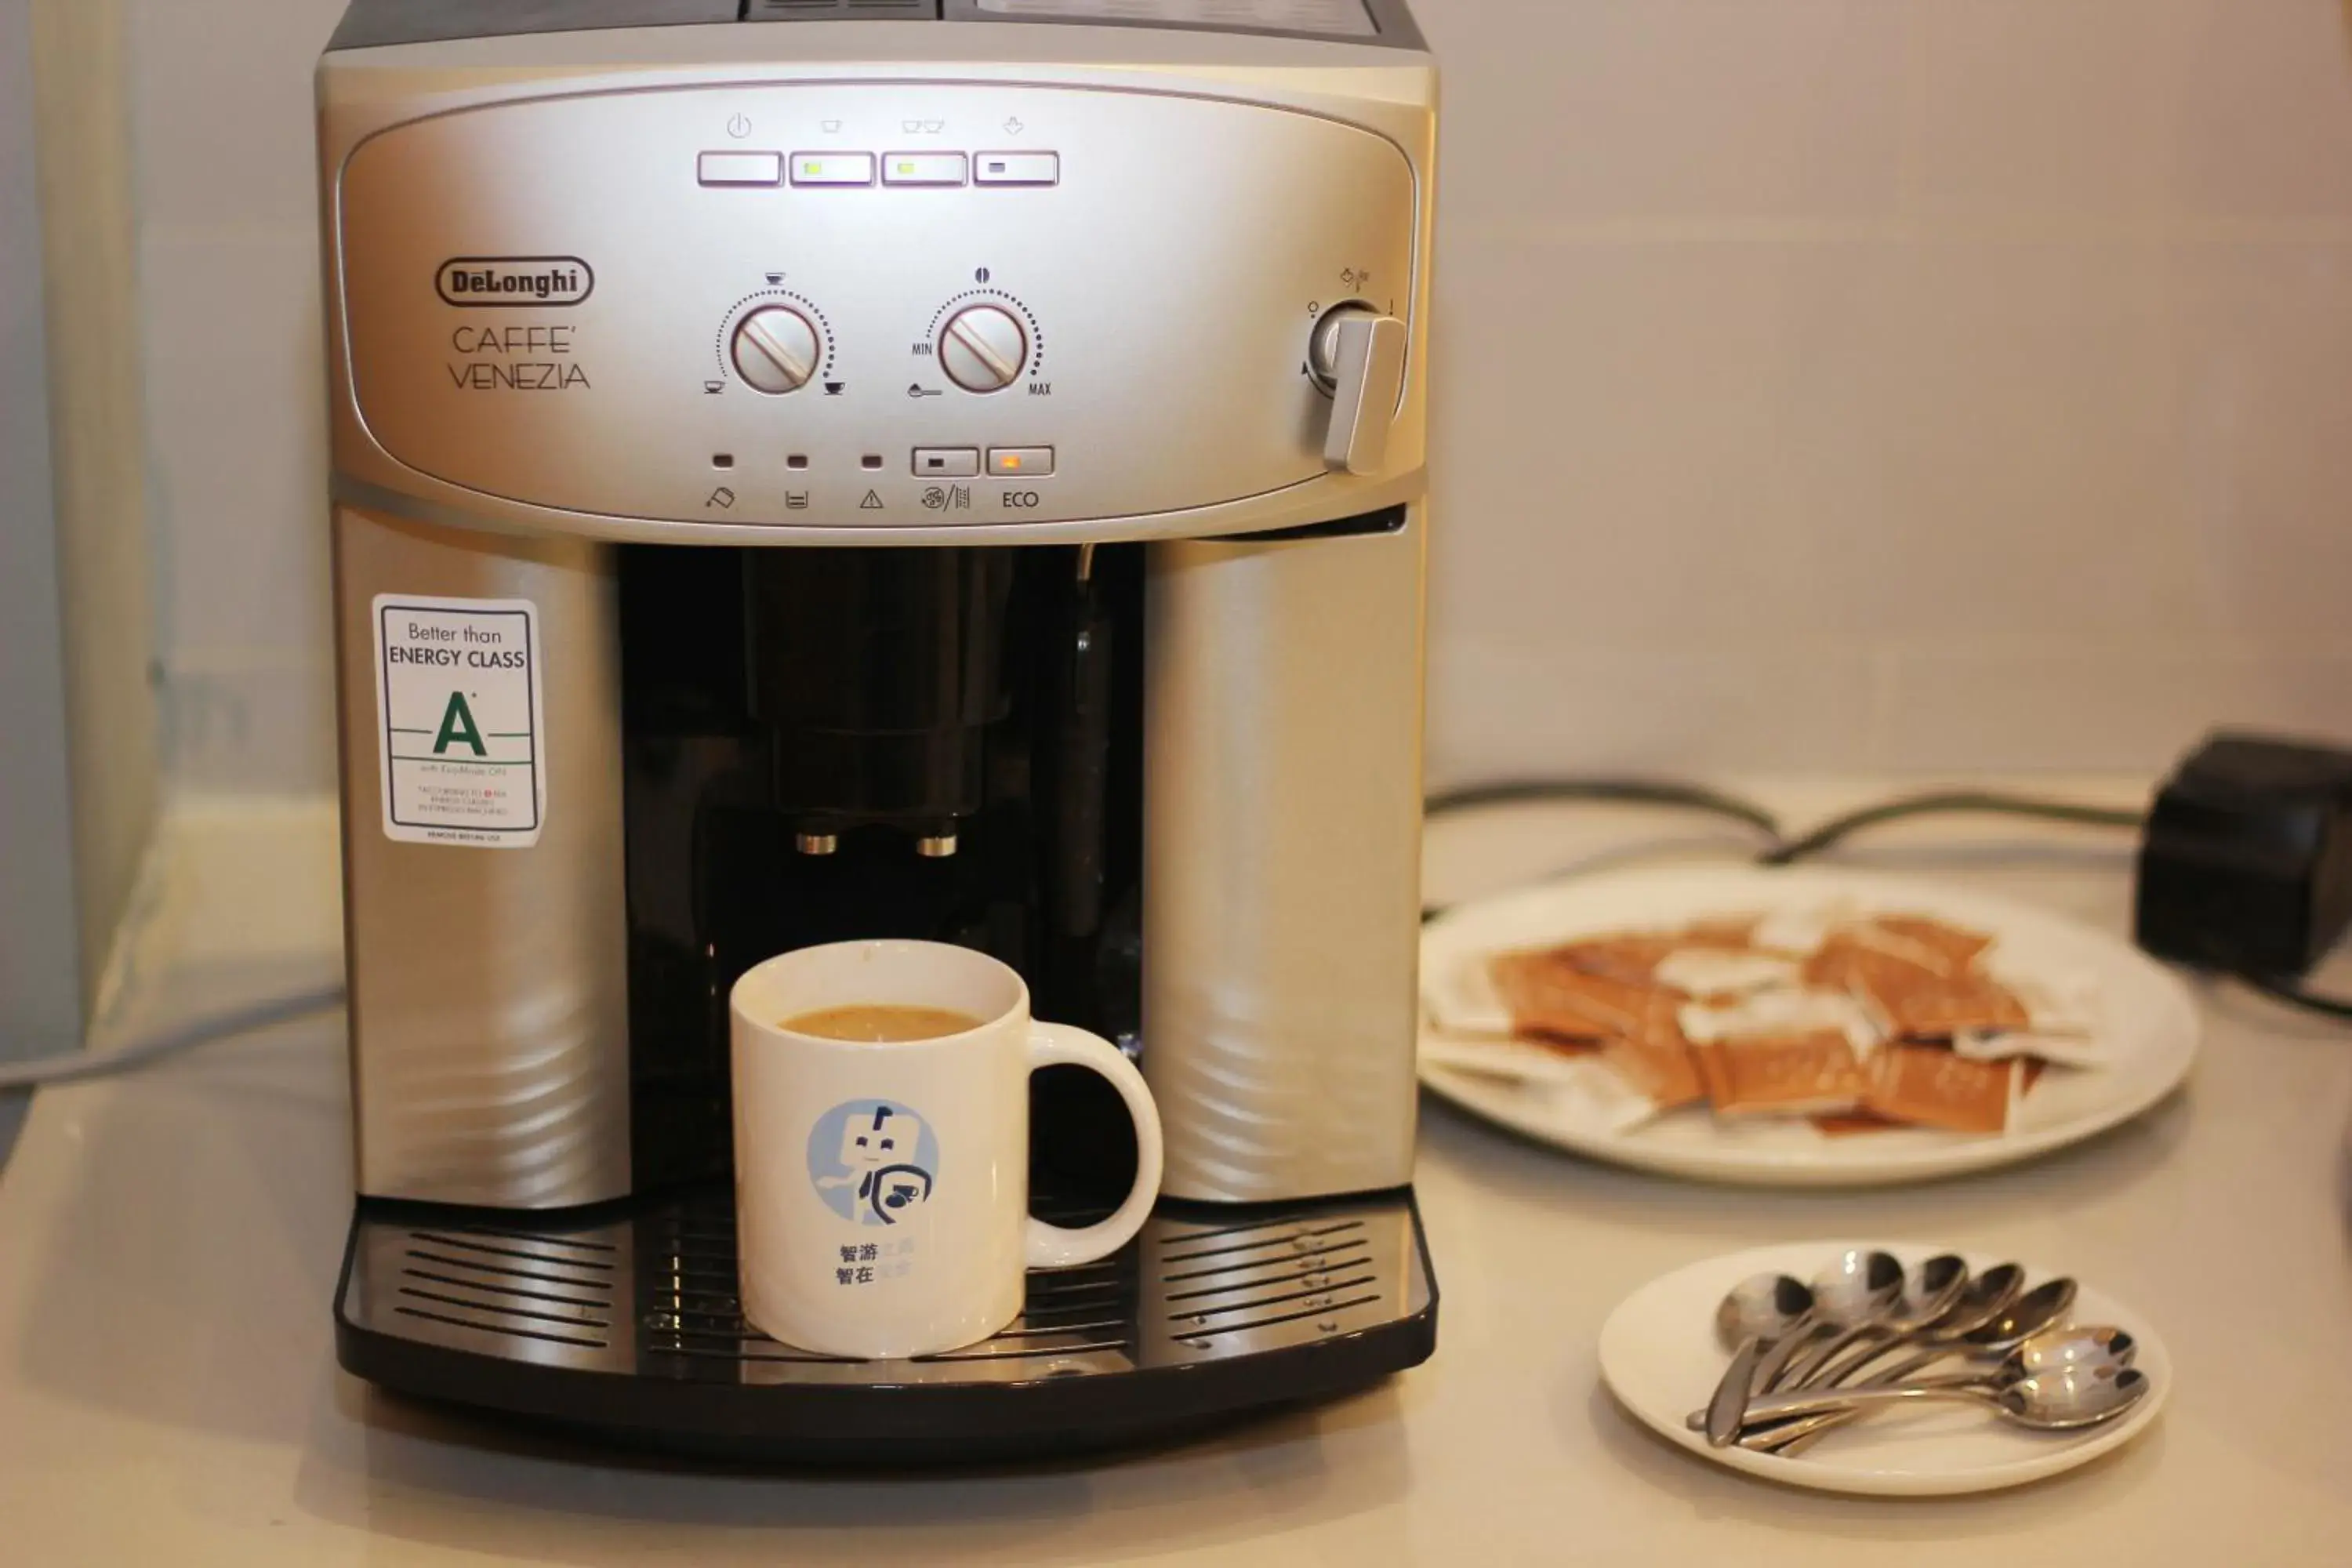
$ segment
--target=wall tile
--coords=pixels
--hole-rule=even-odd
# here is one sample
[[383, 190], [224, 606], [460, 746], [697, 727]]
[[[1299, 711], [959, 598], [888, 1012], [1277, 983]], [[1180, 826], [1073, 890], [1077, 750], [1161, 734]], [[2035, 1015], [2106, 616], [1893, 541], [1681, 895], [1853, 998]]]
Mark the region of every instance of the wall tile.
[[1710, 650], [1616, 645], [1533, 647], [1454, 638], [1432, 650], [1428, 773], [1435, 784], [1550, 773], [1681, 773], [1730, 765], [1759, 772], [1858, 773], [1873, 768], [1878, 704], [1876, 674], [1862, 653], [1832, 647]]
[[2190, 623], [2246, 637], [2277, 639], [2341, 637], [2352, 626], [2352, 242], [2326, 245], [2181, 246], [2172, 253], [2166, 311], [2179, 335], [2181, 373], [2175, 385], [2173, 476], [2185, 510], [2184, 551], [2192, 564], [2197, 600]]
[[[1948, 771], [1965, 762], [1949, 737], [1979, 734], [1990, 766], [2154, 766], [2211, 720], [2280, 718], [2352, 732], [2352, 713], [2330, 705], [2332, 658], [2352, 571], [2352, 245], [2167, 241], [1640, 241], [1464, 246], [1443, 270], [1433, 629], [1438, 657], [1520, 672], [1438, 685], [1439, 757], [1471, 773], [1525, 764], [1531, 735], [1557, 736], [1574, 757], [1649, 752], [1677, 737], [1695, 768], [1777, 767], [1774, 734], [1817, 736], [1821, 716], [1790, 715], [1819, 682], [1760, 686], [1780, 722], [1770, 730], [1641, 719], [1622, 705], [1590, 706], [1569, 726], [1517, 705], [1597, 656], [1688, 680], [1703, 711], [1718, 661], [1869, 660], [1889, 670], [1888, 715], [1870, 753], [1885, 767]], [[1643, 679], [1631, 687], [1673, 710], [1675, 695]], [[2038, 682], [2024, 710], [2012, 710], [2010, 686]], [[1855, 742], [1825, 739], [1824, 770]]]
[[2185, 74], [2168, 118], [2173, 200], [2180, 210], [2198, 216], [2352, 218], [2352, 26], [2342, 0], [2197, 0], [2189, 47], [2193, 68]]
[[1439, 632], [1475, 624], [1485, 637], [1757, 647], [1777, 639], [1979, 635], [2056, 626], [2113, 630], [2171, 626], [2197, 602], [2182, 501], [2168, 479], [2171, 353], [2157, 310], [2166, 279], [2160, 257], [2104, 247], [1665, 242], [1470, 247], [1451, 258], [1441, 283]]
[[2119, 215], [2149, 216], [2163, 206], [2168, 195], [2168, 117], [2178, 104], [2201, 0], [1927, 0], [1918, 7], [1918, 73], [1915, 117], [1919, 200], [1933, 214], [1980, 216], [2030, 215], [2076, 226]]
[[1450, 252], [1438, 273], [1436, 626], [1441, 639], [1470, 628], [1490, 642], [1635, 638], [1725, 641], [1813, 618], [1797, 604], [1826, 568], [1821, 531], [1841, 530], [1841, 517], [1794, 535], [1780, 524], [1790, 487], [1782, 430], [1790, 412], [1779, 394], [1800, 362], [1829, 371], [1816, 390], [1835, 379], [1853, 290], [1870, 286], [1859, 255], [1770, 245], [1556, 245], [1490, 240]]
[[1873, 0], [1423, 0], [1415, 10], [1446, 71], [1442, 174], [1448, 216], [1475, 225], [1537, 226], [1662, 215], [1807, 216], [1887, 212], [1898, 196], [1906, 5]]
[[2352, 741], [2352, 638], [2331, 650], [2147, 643], [2074, 646], [2053, 640], [2005, 647], [1911, 652], [1891, 659], [1884, 752], [1904, 770], [1953, 773], [2006, 770], [2154, 773], [2187, 752], [2208, 729], [2224, 723]]

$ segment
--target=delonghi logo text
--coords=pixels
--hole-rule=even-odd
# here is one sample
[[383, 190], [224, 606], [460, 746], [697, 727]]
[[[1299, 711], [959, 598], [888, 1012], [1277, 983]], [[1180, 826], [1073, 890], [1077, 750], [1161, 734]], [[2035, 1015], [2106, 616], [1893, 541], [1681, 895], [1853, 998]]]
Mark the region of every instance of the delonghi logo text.
[[454, 306], [571, 306], [586, 300], [593, 287], [593, 272], [583, 260], [573, 257], [460, 257], [443, 262], [436, 275], [436, 289], [442, 300]]

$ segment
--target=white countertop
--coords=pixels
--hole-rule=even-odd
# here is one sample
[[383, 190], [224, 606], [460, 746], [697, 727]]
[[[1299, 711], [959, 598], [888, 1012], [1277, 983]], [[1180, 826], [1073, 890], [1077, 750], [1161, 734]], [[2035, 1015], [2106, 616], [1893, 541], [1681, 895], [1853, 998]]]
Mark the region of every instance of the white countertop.
[[[1886, 1564], [2080, 1562], [2182, 1564], [2343, 1562], [2352, 1506], [2352, 1033], [2231, 994], [2209, 994], [2207, 1055], [2189, 1092], [2119, 1132], [2027, 1168], [1937, 1185], [1853, 1194], [1731, 1191], [1616, 1172], [1520, 1142], [1425, 1105], [1419, 1188], [1443, 1293], [1436, 1358], [1370, 1394], [1171, 1452], [1022, 1472], [864, 1479], [698, 1470], [538, 1439], [376, 1394], [335, 1367], [329, 1310], [350, 1210], [341, 1019], [323, 1016], [113, 1081], [43, 1091], [0, 1182], [0, 1562], [35, 1563], [415, 1564], [453, 1563], [1586, 1563]], [[1636, 1428], [1597, 1384], [1592, 1342], [1608, 1310], [1636, 1285], [1683, 1262], [1764, 1241], [1841, 1235], [1915, 1238], [2050, 1261], [2092, 1279], [2157, 1320], [2179, 1366], [2176, 1398], [2149, 1437], [2075, 1475], [2016, 1493], [1945, 1501], [1872, 1502], [1801, 1494], [1715, 1470]], [[111, 1031], [127, 1039], [185, 1014], [317, 984], [337, 966], [332, 815], [320, 805], [192, 806], [170, 828], [171, 871]], [[2122, 930], [2130, 887], [2127, 836], [1977, 821], [1910, 826], [1872, 836], [1870, 858], [1990, 886]], [[1734, 847], [1734, 834], [1687, 816], [1619, 807], [1513, 809], [1433, 831], [1431, 895], [1443, 900], [1638, 841]], [[1876, 791], [1811, 789], [1766, 795], [1801, 822]]]

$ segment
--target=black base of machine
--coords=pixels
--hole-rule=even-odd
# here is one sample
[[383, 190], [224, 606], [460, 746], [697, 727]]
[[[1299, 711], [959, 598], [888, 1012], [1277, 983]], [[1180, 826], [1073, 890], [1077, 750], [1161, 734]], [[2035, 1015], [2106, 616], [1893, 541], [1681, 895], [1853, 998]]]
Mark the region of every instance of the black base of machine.
[[1103, 1263], [1030, 1275], [1024, 1313], [994, 1338], [951, 1352], [897, 1361], [851, 1361], [795, 1350], [751, 1330], [739, 1310], [732, 1191], [717, 1183], [686, 1193], [547, 1215], [362, 1199], [354, 1216], [337, 1299], [337, 1355], [346, 1370], [392, 1390], [576, 1429], [626, 1445], [755, 1460], [862, 1468], [1045, 1458], [1183, 1437], [1247, 1414], [1351, 1392], [1427, 1359], [1434, 1346], [1437, 1292], [1411, 1190], [1299, 1204], [1236, 1207], [1164, 1201], [1134, 1242]]

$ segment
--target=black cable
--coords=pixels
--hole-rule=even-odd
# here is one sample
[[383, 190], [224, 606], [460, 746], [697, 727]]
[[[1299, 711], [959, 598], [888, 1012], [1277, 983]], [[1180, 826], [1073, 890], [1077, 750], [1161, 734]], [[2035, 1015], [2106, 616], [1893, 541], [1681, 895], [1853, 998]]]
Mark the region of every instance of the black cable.
[[2304, 990], [2294, 982], [2241, 972], [2231, 972], [2232, 977], [2254, 991], [2274, 1001], [2340, 1021], [2352, 1021], [2352, 1000], [2322, 995]]
[[1701, 785], [1670, 781], [1626, 778], [1556, 778], [1500, 781], [1439, 792], [1424, 800], [1424, 815], [1429, 816], [1496, 805], [1573, 800], [1684, 806], [1733, 818], [1758, 829], [1778, 843], [1782, 836], [1778, 819], [1758, 805]]
[[1764, 865], [1785, 865], [1831, 847], [1863, 828], [1903, 817], [1936, 814], [1960, 813], [2014, 816], [2100, 826], [2137, 827], [2145, 822], [2145, 814], [2137, 810], [2096, 806], [1985, 792], [1957, 791], [1925, 794], [1853, 811], [1820, 826], [1798, 838], [1780, 842], [1759, 857]]
[[[1699, 784], [1667, 780], [1596, 777], [1504, 780], [1440, 791], [1423, 800], [1424, 816], [1430, 818], [1476, 808], [1514, 804], [1584, 801], [1609, 804], [1654, 805], [1687, 808], [1730, 818], [1756, 829], [1776, 846], [1783, 837], [1778, 819], [1759, 805]], [[1421, 917], [1425, 922], [1444, 911], [1444, 906], [1423, 905]]]
[[1820, 853], [1866, 827], [1908, 816], [1956, 813], [2012, 816], [2098, 826], [2137, 827], [2146, 820], [2140, 811], [1980, 791], [1945, 791], [1904, 797], [1843, 814], [1794, 839], [1785, 838], [1777, 817], [1755, 803], [1701, 785], [1675, 781], [1633, 778], [1555, 778], [1507, 780], [1438, 792], [1423, 803], [1428, 817], [1496, 805], [1575, 800], [1684, 806], [1729, 817], [1750, 826], [1775, 841], [1759, 858], [1764, 864], [1783, 865]]

